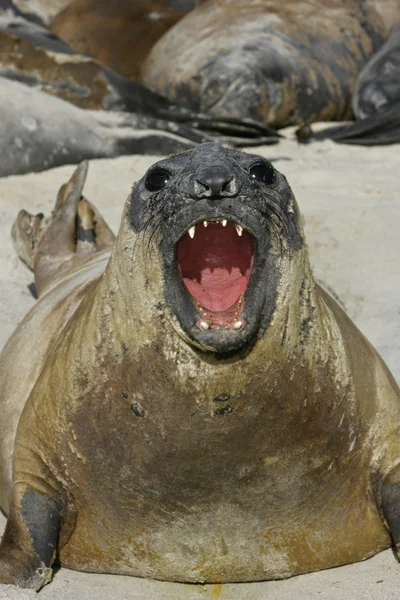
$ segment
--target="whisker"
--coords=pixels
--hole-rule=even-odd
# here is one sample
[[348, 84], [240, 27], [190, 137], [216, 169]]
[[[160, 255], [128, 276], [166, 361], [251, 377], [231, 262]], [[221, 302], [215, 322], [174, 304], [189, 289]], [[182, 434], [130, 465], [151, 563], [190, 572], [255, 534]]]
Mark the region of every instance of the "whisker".
[[266, 218], [268, 222], [269, 222], [278, 241], [279, 243], [281, 253], [283, 249], [282, 241], [282, 237], [281, 232], [276, 223], [272, 215], [266, 215]]
[[152, 243], [156, 234], [160, 232], [162, 223], [161, 216], [163, 211], [162, 206], [158, 206], [155, 210], [151, 211], [149, 216], [145, 222], [142, 231], [145, 237], [147, 237], [147, 243], [143, 244], [142, 248], [144, 261], [147, 261], [151, 249]]
[[[285, 235], [289, 236], [291, 232], [290, 229], [290, 223], [288, 222], [288, 218], [286, 213], [282, 207], [279, 201], [273, 196], [269, 194], [265, 194], [270, 202], [268, 206], [269, 211], [277, 218], [281, 225], [284, 231]], [[268, 211], [263, 211], [264, 217], [268, 218]]]

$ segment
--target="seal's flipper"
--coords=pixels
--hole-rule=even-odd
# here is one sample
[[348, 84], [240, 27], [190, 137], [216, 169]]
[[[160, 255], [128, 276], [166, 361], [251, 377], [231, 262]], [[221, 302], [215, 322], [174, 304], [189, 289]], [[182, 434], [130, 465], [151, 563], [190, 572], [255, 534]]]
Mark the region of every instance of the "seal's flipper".
[[190, 117], [185, 120], [186, 124], [202, 131], [206, 134], [217, 139], [219, 143], [234, 146], [241, 146], [270, 145], [278, 143], [284, 137], [275, 130], [261, 123], [247, 119], [222, 118], [213, 115], [199, 114]]
[[38, 241], [41, 230], [43, 226], [43, 214], [41, 213], [33, 215], [24, 210], [21, 210], [18, 215], [12, 227], [11, 235], [15, 249], [20, 259], [33, 271], [33, 252]]
[[317, 140], [330, 139], [336, 142], [340, 143], [371, 146], [378, 145], [385, 145], [400, 142], [400, 105], [398, 104], [389, 107], [375, 114], [348, 125], [330, 128], [313, 134], [313, 139]]
[[59, 191], [54, 209], [47, 227], [43, 231], [33, 253], [33, 265], [35, 277], [35, 283], [39, 296], [50, 281], [56, 270], [66, 261], [72, 258], [75, 252], [76, 242], [76, 225], [78, 204], [81, 197], [84, 184], [86, 179], [88, 165], [85, 160], [77, 167], [68, 183], [64, 184]]
[[76, 252], [89, 253], [96, 251], [95, 215], [93, 209], [88, 201], [82, 198], [79, 202], [77, 207], [76, 238]]
[[400, 483], [393, 483], [385, 481], [382, 487], [382, 511], [387, 524], [389, 528], [393, 543], [396, 549], [398, 557], [400, 555]]
[[18, 504], [15, 500], [11, 506], [5, 530], [0, 547], [0, 583], [17, 585], [26, 588], [32, 588], [38, 591], [41, 587], [50, 581], [52, 576], [52, 566], [56, 557], [61, 520], [61, 503], [31, 488], [25, 487]]
[[115, 240], [115, 236], [94, 205], [85, 198], [83, 196], [78, 203], [77, 211], [76, 234], [76, 253], [88, 253], [98, 251], [112, 247]]
[[25, 211], [20, 211], [12, 229], [12, 236], [16, 250], [20, 258], [34, 271], [36, 288], [39, 296], [53, 279], [56, 271], [67, 262], [78, 255], [84, 255], [109, 248], [113, 245], [115, 237], [111, 230], [95, 207], [82, 196], [83, 187], [87, 176], [88, 164], [85, 160], [77, 167], [69, 181], [60, 188], [52, 215], [49, 219], [44, 219], [42, 214], [34, 216]]

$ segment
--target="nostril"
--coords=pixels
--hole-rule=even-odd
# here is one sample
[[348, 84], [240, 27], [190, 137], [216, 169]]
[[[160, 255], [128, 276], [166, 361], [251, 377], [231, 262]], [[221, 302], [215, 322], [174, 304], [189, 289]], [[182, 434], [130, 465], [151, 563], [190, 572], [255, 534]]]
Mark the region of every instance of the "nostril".
[[204, 189], [208, 193], [213, 196], [220, 195], [225, 188], [228, 182], [224, 178], [218, 177], [207, 177], [203, 181], [197, 180], [197, 181]]
[[222, 186], [221, 191], [224, 192], [231, 193], [235, 187], [233, 179], [234, 179], [233, 176], [225, 182]]
[[194, 182], [194, 192], [198, 197], [227, 196], [234, 194], [236, 191], [237, 186], [234, 176], [230, 174], [228, 170], [224, 168], [209, 168], [206, 170], [196, 174]]

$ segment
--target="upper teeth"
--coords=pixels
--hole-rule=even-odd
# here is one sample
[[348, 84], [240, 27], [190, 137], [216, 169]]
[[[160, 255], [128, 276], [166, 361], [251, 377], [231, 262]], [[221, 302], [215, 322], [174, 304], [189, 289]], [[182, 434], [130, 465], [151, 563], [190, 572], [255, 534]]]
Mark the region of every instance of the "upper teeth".
[[[193, 239], [195, 235], [196, 230], [196, 226], [194, 225], [188, 229], [189, 236]], [[243, 231], [243, 227], [236, 223], [235, 224], [235, 228], [239, 236], [242, 236]], [[216, 223], [221, 223], [223, 227], [226, 227], [228, 220], [224, 219], [220, 221], [210, 221], [213, 223], [218, 224]], [[209, 223], [206, 219], [204, 222], [203, 220], [203, 227], [207, 227]]]
[[243, 228], [240, 225], [236, 224], [235, 223], [235, 227], [238, 235], [241, 236], [243, 232]]

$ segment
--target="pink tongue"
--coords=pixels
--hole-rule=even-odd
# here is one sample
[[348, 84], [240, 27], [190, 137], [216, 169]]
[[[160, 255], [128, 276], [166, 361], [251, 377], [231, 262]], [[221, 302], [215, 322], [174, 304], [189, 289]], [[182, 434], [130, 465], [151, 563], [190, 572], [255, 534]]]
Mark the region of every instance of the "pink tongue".
[[242, 237], [238, 236], [233, 223], [229, 222], [225, 228], [221, 224], [209, 224], [206, 229], [202, 224], [197, 226], [194, 240], [187, 234], [181, 239], [178, 245], [178, 262], [184, 282], [188, 290], [201, 306], [213, 312], [223, 312], [235, 305], [246, 288], [250, 274], [253, 260], [253, 244], [251, 236], [244, 230]]
[[185, 284], [191, 295], [195, 297], [201, 306], [213, 312], [221, 312], [226, 310], [235, 304], [246, 288], [247, 282], [247, 278], [241, 274], [238, 268], [232, 269], [231, 273], [226, 269], [218, 268], [211, 270], [207, 268], [201, 271], [201, 279], [200, 283], [189, 278], [183, 278]]

